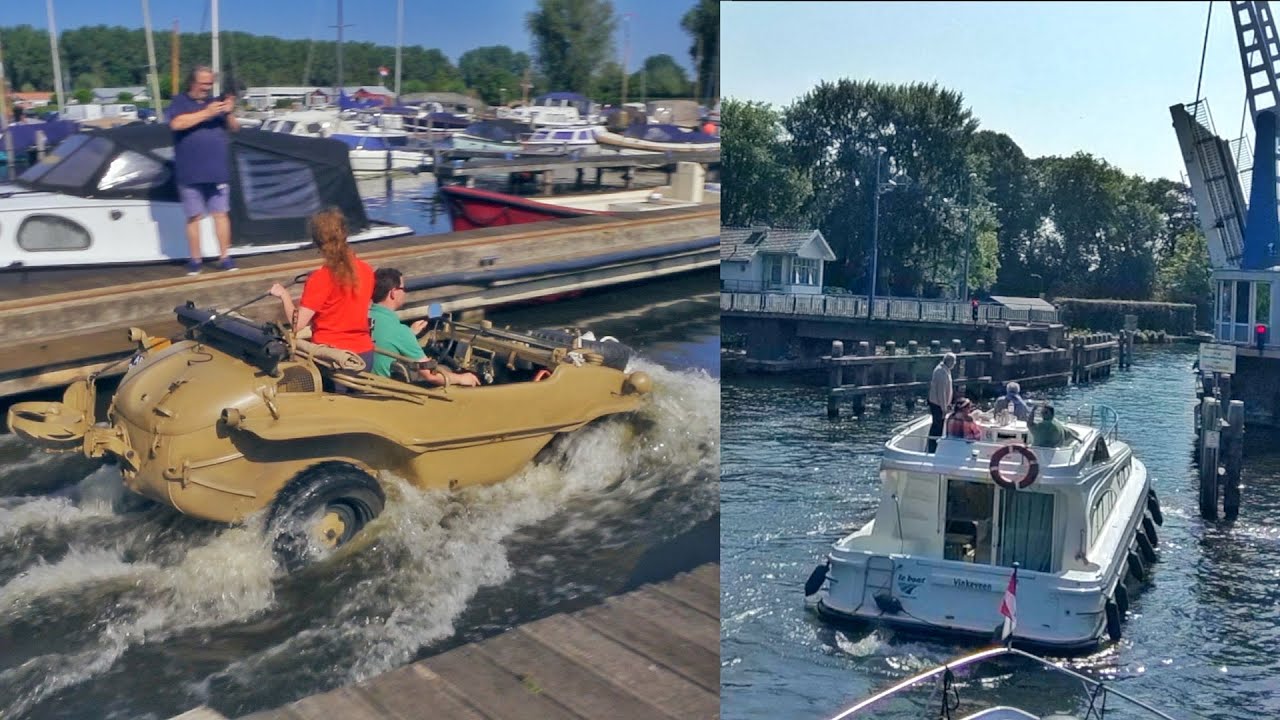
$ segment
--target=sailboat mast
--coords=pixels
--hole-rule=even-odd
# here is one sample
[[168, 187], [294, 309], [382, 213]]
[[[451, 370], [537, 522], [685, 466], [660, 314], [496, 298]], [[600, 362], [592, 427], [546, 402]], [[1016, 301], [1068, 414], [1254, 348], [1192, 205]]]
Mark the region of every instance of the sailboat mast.
[[211, 0], [212, 60], [212, 67], [214, 78], [213, 96], [217, 96], [221, 94], [220, 49], [219, 42], [219, 7], [218, 0]]
[[152, 94], [152, 103], [159, 119], [161, 108], [161, 100], [159, 82], [149, 6], [149, 0], [142, 0], [142, 7], [149, 64], [149, 83]]
[[397, 38], [395, 62], [395, 85], [394, 90], [397, 102], [401, 93], [401, 58], [403, 39], [404, 11], [404, 0], [398, 0], [397, 9]]
[[337, 93], [340, 97], [344, 89], [343, 64], [343, 32], [344, 28], [343, 17], [343, 5], [342, 0], [338, 0], [337, 8]]
[[61, 72], [60, 57], [54, 15], [53, 0], [46, 0], [49, 29], [55, 90], [60, 113], [65, 112], [66, 104]]
[[14, 177], [15, 173], [16, 159], [14, 155], [13, 138], [8, 128], [9, 120], [7, 102], [8, 94], [8, 85], [4, 67], [2, 46], [0, 46], [0, 132], [3, 136], [6, 155], [6, 163], [8, 176], [11, 181]]
[[180, 58], [179, 49], [180, 43], [179, 24], [176, 18], [173, 24], [173, 31], [171, 41], [171, 96], [175, 96], [180, 92], [179, 85], [179, 70]]

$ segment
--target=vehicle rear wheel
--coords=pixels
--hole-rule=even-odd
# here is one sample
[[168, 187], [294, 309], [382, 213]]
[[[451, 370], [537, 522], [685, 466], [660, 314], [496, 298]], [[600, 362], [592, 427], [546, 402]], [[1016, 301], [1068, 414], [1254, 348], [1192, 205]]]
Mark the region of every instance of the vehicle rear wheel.
[[285, 570], [292, 572], [346, 544], [384, 509], [385, 497], [375, 478], [350, 463], [331, 461], [315, 465], [297, 474], [278, 495], [272, 506], [268, 524], [268, 531], [273, 540], [273, 550]]

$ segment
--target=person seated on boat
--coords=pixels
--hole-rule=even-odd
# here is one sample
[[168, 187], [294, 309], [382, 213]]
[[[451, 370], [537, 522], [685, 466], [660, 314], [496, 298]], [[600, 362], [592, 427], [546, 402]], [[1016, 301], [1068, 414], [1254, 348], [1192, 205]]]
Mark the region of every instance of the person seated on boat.
[[295, 333], [308, 327], [312, 328], [311, 342], [357, 353], [369, 368], [374, 360], [374, 345], [369, 326], [369, 312], [374, 284], [374, 269], [354, 254], [347, 241], [348, 230], [344, 214], [337, 208], [328, 208], [313, 214], [309, 223], [313, 243], [323, 257], [324, 264], [307, 277], [299, 302], [296, 307], [287, 288], [276, 282], [268, 292], [280, 299], [286, 316], [290, 320]]
[[946, 423], [946, 436], [950, 438], [958, 438], [968, 440], [978, 440], [982, 438], [982, 430], [972, 416], [973, 402], [967, 398], [962, 398], [956, 401], [954, 409]]
[[1039, 422], [1035, 420], [1035, 408], [1033, 408], [1027, 420], [1030, 438], [1032, 446], [1056, 448], [1065, 444], [1068, 437], [1067, 428], [1060, 422], [1056, 420], [1054, 407], [1046, 402], [1039, 406], [1042, 418]]
[[1006, 395], [997, 400], [994, 407], [995, 413], [1012, 412], [1017, 420], [1026, 421], [1030, 414], [1030, 409], [1020, 394], [1020, 385], [1016, 382], [1009, 382], [1006, 386]]
[[[396, 268], [378, 268], [374, 275], [373, 303], [368, 315], [376, 348], [403, 356], [416, 361], [426, 360], [426, 355], [415, 337], [426, 327], [426, 320], [420, 320], [407, 327], [401, 322], [395, 312], [405, 304], [406, 292], [402, 273]], [[418, 365], [415, 373], [429, 385], [458, 385], [466, 387], [480, 386], [479, 378], [471, 372], [457, 373], [440, 366], [433, 370]], [[371, 371], [390, 378], [393, 358], [380, 354], [375, 354]]]

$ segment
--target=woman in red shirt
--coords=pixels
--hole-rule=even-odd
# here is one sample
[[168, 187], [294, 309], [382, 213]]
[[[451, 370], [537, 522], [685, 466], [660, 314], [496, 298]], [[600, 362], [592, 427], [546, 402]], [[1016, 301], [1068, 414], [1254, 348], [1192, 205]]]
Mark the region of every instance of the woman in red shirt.
[[370, 331], [369, 316], [374, 280], [374, 269], [356, 256], [347, 243], [348, 230], [344, 216], [338, 208], [329, 208], [315, 214], [310, 222], [312, 240], [325, 260], [323, 266], [310, 274], [304, 286], [301, 298], [296, 308], [287, 289], [279, 283], [273, 285], [269, 292], [281, 300], [286, 316], [291, 319], [295, 332], [312, 326], [312, 342], [350, 351], [361, 356], [367, 367], [372, 367], [374, 346]]

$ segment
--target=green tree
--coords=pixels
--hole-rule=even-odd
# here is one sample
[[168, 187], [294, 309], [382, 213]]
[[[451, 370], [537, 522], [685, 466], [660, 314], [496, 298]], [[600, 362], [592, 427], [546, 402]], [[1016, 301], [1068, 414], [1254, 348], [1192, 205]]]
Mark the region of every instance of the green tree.
[[507, 99], [519, 96], [521, 78], [531, 62], [525, 53], [514, 51], [505, 45], [497, 45], [478, 48], [468, 51], [459, 58], [458, 66], [462, 79], [466, 86], [479, 92], [481, 98], [491, 105], [503, 102]]
[[526, 16], [526, 26], [531, 35], [538, 67], [552, 89], [580, 92], [588, 92], [599, 67], [613, 54], [613, 35], [616, 25], [612, 3], [607, 0], [539, 0], [537, 9]]
[[93, 99], [93, 95], [91, 90], [87, 88], [78, 88], [72, 95], [77, 102], [81, 104], [87, 104], [91, 103]]
[[777, 225], [799, 225], [805, 222], [804, 207], [813, 193], [807, 176], [788, 162], [789, 152], [787, 148], [780, 115], [766, 103], [737, 101], [731, 98], [725, 101], [722, 111], [722, 176], [725, 180], [721, 208], [722, 224], [732, 226], [747, 226], [758, 223]]
[[[619, 63], [612, 61], [607, 61], [600, 66], [593, 80], [590, 92], [591, 97], [598, 102], [606, 104], [617, 104], [621, 102], [622, 82], [622, 69]], [[635, 97], [635, 87], [633, 83], [629, 89], [629, 101]]]
[[973, 137], [970, 160], [987, 189], [986, 198], [994, 204], [994, 215], [998, 226], [997, 239], [999, 271], [998, 289], [1005, 294], [1034, 296], [1043, 290], [1043, 277], [1032, 277], [1034, 271], [1029, 269], [1030, 245], [1044, 217], [1038, 204], [1040, 191], [1038, 177], [1031, 161], [1017, 144], [1005, 134], [979, 130]]
[[690, 55], [694, 63], [698, 86], [696, 94], [699, 99], [717, 97], [719, 92], [719, 0], [698, 0], [697, 4], [682, 17], [681, 26], [691, 37]]
[[[966, 224], [951, 208], [968, 201], [968, 147], [977, 124], [959, 94], [931, 84], [888, 85], [847, 80], [821, 83], [785, 110], [784, 125], [791, 138], [792, 165], [810, 172], [815, 193], [810, 210], [838, 258], [829, 267], [834, 285], [863, 289], [868, 285], [872, 251], [873, 207], [879, 146], [886, 148], [879, 164], [881, 184], [900, 173], [911, 178], [911, 183], [898, 185], [880, 196], [879, 229], [879, 292], [891, 291], [897, 294], [933, 294], [957, 282]], [[975, 205], [984, 199], [980, 186], [974, 194]]]
[[646, 96], [664, 98], [687, 97], [689, 85], [688, 77], [684, 69], [670, 55], [661, 54], [647, 57], [640, 70], [629, 78], [629, 95], [640, 98], [642, 86]]
[[131, 92], [123, 91], [117, 94], [117, 100], [122, 103], [128, 103], [133, 102], [134, 96]]
[[1207, 330], [1212, 324], [1212, 307], [1213, 297], [1209, 256], [1206, 238], [1198, 229], [1192, 229], [1181, 234], [1175, 239], [1172, 250], [1162, 261], [1158, 273], [1159, 299], [1170, 302], [1182, 302], [1194, 304], [1197, 308], [1197, 325]]

